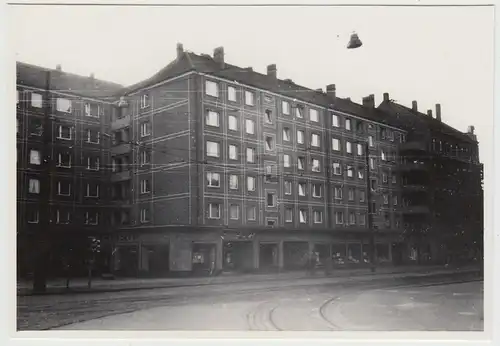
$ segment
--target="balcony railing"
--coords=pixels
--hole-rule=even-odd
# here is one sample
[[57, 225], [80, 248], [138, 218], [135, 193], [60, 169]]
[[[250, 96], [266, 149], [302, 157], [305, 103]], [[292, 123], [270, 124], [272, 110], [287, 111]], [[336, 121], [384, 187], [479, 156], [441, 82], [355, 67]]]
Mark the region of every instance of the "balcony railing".
[[112, 182], [116, 182], [123, 181], [131, 179], [131, 171], [129, 170], [123, 170], [125, 171], [117, 172], [113, 173], [111, 176], [111, 180]]
[[111, 148], [111, 155], [121, 155], [125, 154], [130, 153], [132, 149], [132, 145], [129, 143], [122, 143], [118, 145]]
[[399, 145], [400, 152], [411, 151], [428, 151], [428, 147], [426, 142], [413, 140], [414, 141], [410, 141], [402, 143]]
[[398, 169], [403, 172], [414, 171], [427, 171], [430, 169], [429, 168], [428, 164], [423, 163], [419, 163], [408, 162], [404, 163], [400, 163], [398, 166]]
[[131, 117], [130, 115], [126, 115], [126, 116], [119, 118], [114, 119], [111, 123], [111, 130], [113, 131], [118, 130], [125, 127], [129, 126], [131, 122]]

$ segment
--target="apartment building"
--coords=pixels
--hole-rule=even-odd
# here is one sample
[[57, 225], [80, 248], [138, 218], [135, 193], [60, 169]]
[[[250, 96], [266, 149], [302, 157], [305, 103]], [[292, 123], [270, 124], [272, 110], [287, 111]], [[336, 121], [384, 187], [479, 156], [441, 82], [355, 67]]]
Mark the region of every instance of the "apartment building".
[[[369, 247], [367, 179], [372, 183], [371, 200], [376, 211], [374, 222], [377, 228], [377, 252], [381, 261], [390, 261], [393, 243], [397, 242], [401, 228], [398, 178], [395, 170], [398, 142], [404, 140], [405, 131], [392, 127], [383, 119], [370, 117], [360, 105], [335, 97], [335, 85], [328, 85], [326, 92], [304, 88], [288, 80], [278, 80], [276, 65], [269, 65], [266, 74], [228, 64], [224, 59], [223, 47], [215, 49], [213, 56], [192, 54], [178, 45], [176, 60], [150, 79], [127, 88], [115, 107], [111, 126], [114, 144], [111, 149], [114, 171], [111, 178], [115, 208], [112, 221], [117, 231], [114, 269], [120, 273], [133, 275], [189, 272], [208, 269], [212, 264], [219, 270], [266, 270], [294, 268], [302, 265], [307, 252], [316, 250], [322, 259], [333, 254], [342, 262], [362, 263], [369, 261]], [[368, 150], [370, 169], [366, 167], [366, 146]], [[381, 138], [382, 131], [392, 134]]]
[[[80, 244], [89, 235], [102, 234], [110, 225], [106, 222], [105, 207], [109, 198], [106, 188], [109, 178], [108, 170], [110, 142], [100, 135], [109, 130], [111, 107], [110, 97], [123, 87], [119, 85], [99, 80], [93, 76], [83, 77], [64, 72], [59, 66], [53, 70], [17, 62], [17, 103], [16, 107], [17, 135], [17, 218], [18, 240], [18, 269], [21, 275], [31, 271], [30, 263], [39, 261], [37, 249], [41, 244], [32, 238], [44, 232], [51, 240], [51, 261], [60, 262], [65, 253], [82, 251]], [[75, 269], [80, 267], [83, 263], [71, 263]], [[46, 212], [44, 207], [49, 202], [50, 212]]]
[[414, 253], [411, 257], [441, 262], [445, 260], [452, 254], [456, 256], [480, 258], [483, 240], [483, 166], [479, 160], [478, 142], [472, 125], [465, 134], [447, 125], [442, 121], [441, 106], [437, 104], [435, 110], [435, 118], [431, 109], [424, 114], [418, 111], [418, 104], [414, 100], [411, 108], [405, 107], [390, 100], [388, 92], [377, 109], [393, 116], [394, 123], [409, 131], [407, 142], [400, 146], [401, 155], [399, 167], [402, 181], [404, 231], [407, 236], [408, 242]]

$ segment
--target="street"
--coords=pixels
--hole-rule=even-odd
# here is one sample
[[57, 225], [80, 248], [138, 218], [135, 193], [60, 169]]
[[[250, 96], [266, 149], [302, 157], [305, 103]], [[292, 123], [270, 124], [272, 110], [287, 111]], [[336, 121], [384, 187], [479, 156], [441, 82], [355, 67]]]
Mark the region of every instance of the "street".
[[18, 297], [18, 330], [64, 329], [69, 330], [283, 330], [296, 331], [361, 330], [365, 331], [394, 330], [436, 331], [441, 330], [455, 331], [482, 330], [484, 324], [480, 319], [482, 296], [482, 281], [473, 281], [477, 276], [464, 274], [445, 274], [432, 276], [398, 277], [366, 280], [354, 279], [337, 281], [333, 278], [318, 277], [300, 281], [295, 280], [275, 282], [253, 282], [214, 286], [174, 287], [162, 289], [70, 295]]

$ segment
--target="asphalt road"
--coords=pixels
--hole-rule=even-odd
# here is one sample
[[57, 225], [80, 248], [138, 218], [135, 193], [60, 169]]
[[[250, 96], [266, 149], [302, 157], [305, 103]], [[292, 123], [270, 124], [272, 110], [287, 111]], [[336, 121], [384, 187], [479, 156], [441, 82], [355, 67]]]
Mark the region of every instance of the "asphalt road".
[[482, 281], [458, 284], [448, 284], [452, 282], [475, 280], [477, 275], [449, 274], [430, 277], [391, 278], [364, 280], [344, 280], [340, 283], [328, 278], [294, 281], [242, 283], [219, 286], [187, 287], [79, 295], [18, 297], [18, 330], [62, 329], [73, 330], [258, 330], [322, 331], [335, 330], [446, 330], [454, 331], [482, 330], [483, 324], [479, 317], [482, 300]]

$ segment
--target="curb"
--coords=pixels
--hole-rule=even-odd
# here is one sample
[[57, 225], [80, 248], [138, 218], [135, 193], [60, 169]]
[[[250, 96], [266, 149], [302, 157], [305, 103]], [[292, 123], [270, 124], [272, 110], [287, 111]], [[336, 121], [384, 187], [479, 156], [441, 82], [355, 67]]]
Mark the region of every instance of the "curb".
[[[239, 281], [225, 282], [211, 282], [174, 284], [160, 284], [148, 286], [96, 288], [89, 290], [85, 288], [77, 289], [69, 289], [61, 288], [57, 290], [40, 293], [30, 292], [18, 292], [17, 297], [36, 296], [69, 295], [90, 294], [99, 293], [124, 292], [128, 291], [167, 288], [171, 288], [212, 286], [244, 283], [251, 280], [237, 280]], [[375, 273], [362, 273], [351, 275], [343, 275], [338, 277], [338, 278], [347, 280], [353, 277], [365, 277], [368, 279], [372, 278], [376, 280], [378, 275], [395, 275], [402, 274], [402, 277], [434, 276], [445, 275], [479, 273], [479, 269], [470, 269], [466, 270], [453, 270], [446, 272], [442, 271], [430, 272], [424, 270], [407, 273], [403, 272]], [[272, 282], [290, 280], [323, 279], [328, 278], [324, 276], [301, 276], [299, 277], [288, 277], [264, 279], [256, 280], [253, 278], [252, 282]], [[391, 278], [380, 278], [380, 280], [386, 280]], [[335, 277], [329, 277], [333, 279]]]

